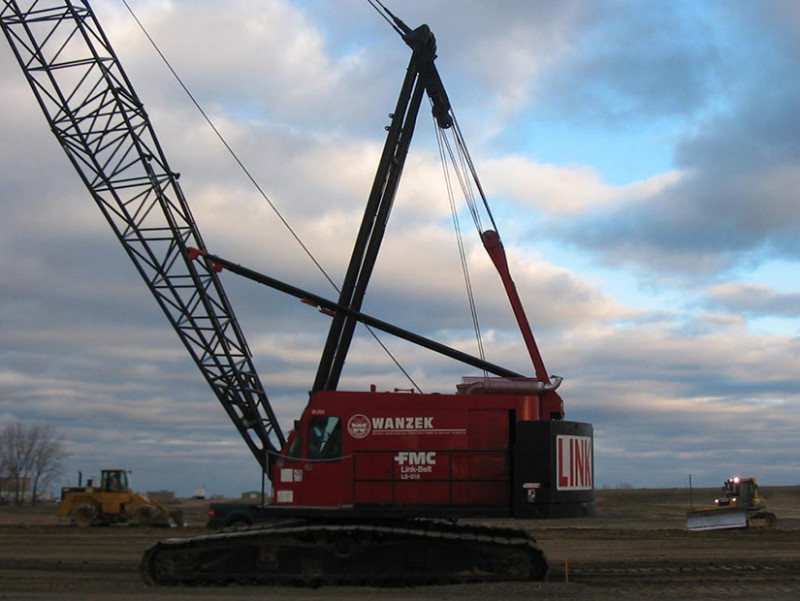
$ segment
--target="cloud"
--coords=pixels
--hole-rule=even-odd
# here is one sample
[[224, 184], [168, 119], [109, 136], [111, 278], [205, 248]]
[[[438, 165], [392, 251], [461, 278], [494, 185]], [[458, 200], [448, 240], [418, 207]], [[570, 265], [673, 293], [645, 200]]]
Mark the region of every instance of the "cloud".
[[756, 316], [772, 316], [795, 317], [800, 316], [800, 294], [780, 292], [767, 285], [761, 285], [748, 282], [731, 282], [710, 287], [707, 291], [708, 303], [712, 306], [732, 312]]
[[[746, 10], [726, 19], [731, 29], [752, 41], [751, 56], [744, 56], [741, 48], [719, 58], [717, 68], [725, 82], [724, 90], [697, 121], [677, 138], [674, 154], [676, 169], [683, 174], [680, 180], [654, 193], [644, 201], [607, 211], [596, 211], [564, 225], [563, 236], [578, 245], [597, 252], [612, 264], [624, 263], [657, 273], [706, 276], [758, 258], [780, 255], [798, 257], [797, 240], [800, 212], [795, 196], [800, 170], [798, 137], [792, 134], [799, 126], [796, 107], [800, 90], [794, 76], [796, 51], [787, 53], [781, 36], [769, 35], [764, 15], [744, 23]], [[720, 47], [729, 48], [729, 40]]]
[[730, 117], [718, 120], [713, 127], [683, 142], [677, 151], [684, 178], [642, 202], [605, 213], [595, 212], [565, 226], [562, 232], [577, 244], [597, 250], [611, 262], [628, 262], [661, 272], [671, 271], [704, 274], [730, 267], [763, 251], [768, 256], [783, 253], [797, 258], [797, 246], [794, 241], [800, 225], [800, 209], [795, 201], [795, 192], [800, 171], [796, 150], [786, 143], [785, 133], [795, 130], [794, 96], [771, 106], [751, 107]]
[[564, 118], [591, 121], [603, 120], [606, 126], [628, 119], [661, 119], [701, 111], [715, 92], [716, 74], [720, 57], [710, 20], [714, 18], [703, 5], [686, 6], [668, 5], [654, 12], [632, 10], [628, 2], [607, 2], [594, 6], [584, 26], [574, 37], [570, 52], [545, 75], [539, 100], [544, 101]]
[[[412, 1], [401, 8], [410, 25], [429, 21], [439, 39], [439, 67], [463, 124], [479, 142], [474, 158], [496, 210], [512, 272], [549, 370], [566, 378], [562, 388], [569, 418], [595, 423], [598, 484], [622, 481], [651, 486], [682, 484], [688, 472], [713, 484], [741, 466], [774, 483], [797, 483], [796, 455], [798, 339], [752, 334], [750, 320], [756, 316], [796, 317], [797, 295], [750, 281], [746, 269], [772, 255], [796, 259], [798, 161], [795, 70], [798, 32], [788, 5], [738, 3], [720, 15], [713, 5], [674, 4], [654, 14], [627, 2], [513, 2], [498, 4]], [[0, 420], [52, 421], [70, 442], [70, 470], [130, 466], [144, 490], [174, 487], [182, 495], [201, 485], [230, 494], [259, 487], [257, 465], [145, 289], [49, 133], [9, 51], [0, 52], [0, 103], [15, 110], [0, 112], [3, 218], [0, 222]], [[274, 205], [336, 282], [343, 277], [408, 56], [403, 43], [361, 3], [228, 3], [223, 15], [212, 2], [137, 2], [136, 11]], [[210, 249], [225, 257], [328, 297], [337, 295], [185, 98], [127, 14], [116, 3], [98, 2], [95, 6], [157, 130]], [[369, 313], [474, 354], [476, 349], [440, 166], [421, 119], [364, 307]], [[295, 300], [225, 273], [221, 274], [279, 419], [287, 428], [304, 407], [330, 319]], [[673, 163], [627, 177], [610, 177], [600, 163], [585, 158], [563, 161], [523, 148], [506, 149], [508, 140], [547, 135], [525, 129], [533, 121], [577, 131], [584, 125], [673, 158]], [[528, 374], [531, 368], [505, 294], [471, 227], [464, 227], [466, 249], [488, 360]], [[360, 327], [343, 375], [343, 388], [390, 390], [412, 386]], [[384, 335], [380, 337], [425, 392], [451, 392], [461, 377], [475, 371]], [[644, 144], [639, 134], [653, 123], [667, 123], [669, 134]], [[623, 167], [637, 158], [613, 148], [606, 159]], [[581, 139], [561, 139], [564, 149]]]
[[540, 208], [549, 214], [573, 216], [600, 210], [619, 210], [644, 200], [649, 200], [678, 183], [682, 179], [679, 171], [657, 174], [644, 180], [620, 186], [611, 185], [603, 181], [602, 176], [590, 166], [565, 166], [532, 162], [523, 157], [516, 156], [490, 161], [485, 164], [482, 171], [492, 197], [508, 197], [526, 206]]
[[[271, 0], [262, 4], [234, 3], [221, 13], [215, 3], [151, 2], [134, 8], [149, 34], [187, 85], [206, 104], [232, 106], [246, 113], [253, 110], [255, 117], [268, 113], [298, 116], [311, 108], [315, 99], [337, 89], [336, 78], [349, 67], [346, 59], [335, 68], [324, 51], [323, 42], [317, 30], [295, 6], [282, 0]], [[153, 52], [138, 26], [125, 12], [115, 14], [107, 10], [109, 35], [121, 46], [120, 57], [131, 73], [142, 73], [138, 81], [168, 78], [165, 69], [154, 69], [152, 60]], [[169, 85], [155, 89], [154, 101], [173, 98], [178, 88], [174, 81]], [[215, 73], [214, 79], [207, 78], [207, 73]], [[215, 24], [209, 31], [209, 23]]]

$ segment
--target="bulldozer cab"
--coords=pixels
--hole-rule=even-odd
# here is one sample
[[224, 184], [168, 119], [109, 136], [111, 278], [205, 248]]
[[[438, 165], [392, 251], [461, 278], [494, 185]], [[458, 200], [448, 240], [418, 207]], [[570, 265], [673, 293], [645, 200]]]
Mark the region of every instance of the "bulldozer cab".
[[725, 497], [716, 500], [716, 505], [721, 506], [734, 506], [749, 509], [759, 509], [766, 506], [766, 502], [760, 497], [757, 482], [755, 478], [745, 478], [736, 477], [725, 480], [722, 491], [723, 490]]
[[101, 477], [101, 485], [103, 492], [113, 492], [111, 493], [127, 492], [129, 489], [128, 474], [126, 470], [102, 470]]

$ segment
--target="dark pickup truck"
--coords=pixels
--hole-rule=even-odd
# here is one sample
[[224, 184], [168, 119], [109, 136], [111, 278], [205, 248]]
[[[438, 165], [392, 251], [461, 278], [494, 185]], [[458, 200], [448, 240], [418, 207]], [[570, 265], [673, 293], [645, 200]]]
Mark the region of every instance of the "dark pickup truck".
[[255, 504], [239, 502], [214, 502], [209, 505], [208, 513], [207, 526], [212, 529], [219, 529], [229, 527], [239, 527], [248, 526], [259, 523], [270, 521], [265, 514], [264, 507], [259, 504]]

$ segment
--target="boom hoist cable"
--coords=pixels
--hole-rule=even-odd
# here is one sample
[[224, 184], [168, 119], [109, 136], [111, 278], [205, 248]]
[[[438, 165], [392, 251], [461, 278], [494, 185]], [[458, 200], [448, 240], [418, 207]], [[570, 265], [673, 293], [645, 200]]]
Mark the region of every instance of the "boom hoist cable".
[[[367, 0], [410, 46], [430, 44], [430, 57], [420, 62], [419, 66], [431, 104], [435, 123], [434, 127], [440, 140], [440, 149], [446, 181], [448, 172], [445, 157], [449, 156], [457, 176], [469, 209], [479, 233], [483, 234], [472, 182], [477, 189], [492, 226], [497, 229], [484, 193], [461, 132], [438, 74], [433, 66], [435, 55], [435, 43], [426, 25], [414, 31], [377, 0]], [[179, 84], [240, 168], [305, 253], [327, 280], [340, 294], [340, 303], [356, 313], [359, 307], [343, 299], [341, 291], [310, 250], [255, 179], [172, 66], [127, 2], [123, 0], [124, 4]], [[330, 337], [328, 346], [324, 352], [314, 389], [335, 387], [349, 344]], [[470, 310], [481, 360], [486, 361], [472, 287], [452, 195], [452, 186], [447, 182], [460, 253]], [[416, 390], [422, 391], [420, 387], [369, 325], [364, 324], [367, 330]], [[327, 361], [332, 361], [335, 375], [327, 375], [327, 380], [323, 379], [323, 365]], [[351, 332], [356, 321], [345, 312], [339, 312], [343, 320], [349, 320]], [[444, 132], [452, 128], [455, 143], [448, 142]], [[413, 127], [413, 123], [409, 126], [409, 142]], [[545, 373], [542, 365], [537, 374]], [[358, 294], [364, 293], [365, 282]], [[372, 243], [377, 253], [377, 245], [373, 239]], [[345, 332], [345, 339], [353, 334]], [[336, 330], [337, 325], [333, 324], [332, 331]], [[370, 277], [367, 273], [364, 282]]]
[[146, 38], [181, 88], [237, 165], [290, 234], [327, 281], [336, 289], [336, 284], [328, 274], [288, 221], [284, 217], [278, 208], [273, 202], [227, 140], [176, 70], [129, 4], [127, 0], [122, 0], [124, 5]]
[[[444, 118], [436, 117], [434, 127], [440, 140], [440, 153], [446, 180], [449, 172], [445, 164], [448, 155], [453, 166], [457, 166], [460, 162], [463, 166], [454, 168], [477, 229], [481, 233], [480, 219], [469, 179], [466, 175], [469, 171], [478, 189], [486, 211], [493, 225], [494, 221], [460, 129], [448, 101], [446, 105], [448, 115]], [[342, 292], [319, 261], [266, 193], [183, 80], [133, 10], [126, 0], [122, 1], [147, 39], [190, 100], [247, 178], [300, 247], [324, 277], [338, 293]], [[458, 242], [471, 316], [480, 358], [486, 360], [470, 277], [452, 194], [452, 189], [448, 180], [447, 185]], [[401, 37], [406, 38], [414, 32], [377, 0], [367, 0]], [[422, 392], [421, 388], [371, 327], [364, 325], [370, 334], [415, 389]], [[455, 144], [449, 143], [443, 133], [452, 126], [455, 136]], [[432, 94], [447, 95], [442, 88], [433, 90]], [[436, 111], [436, 103], [431, 100], [432, 108]], [[441, 86], [438, 76], [433, 81]], [[447, 148], [447, 154], [442, 151], [443, 146]], [[459, 151], [454, 154], [453, 145]]]
[[[487, 252], [500, 276], [525, 343], [537, 378], [545, 384], [550, 384], [550, 379], [530, 327], [528, 320], [509, 270], [505, 253], [489, 203], [455, 116], [453, 114], [452, 143], [448, 138], [446, 131], [437, 130], [441, 156], [447, 156], [460, 184], [475, 226]], [[480, 204], [488, 218], [492, 228], [484, 230], [481, 219]], [[480, 337], [479, 327], [475, 316], [476, 335]], [[468, 279], [467, 267], [464, 263], [465, 279]], [[470, 303], [474, 302], [470, 296]], [[472, 310], [475, 315], [474, 305]], [[468, 289], [472, 288], [467, 284]]]
[[[483, 244], [501, 278], [504, 287], [522, 335], [538, 380], [548, 386], [551, 382], [508, 267], [506, 255], [484, 191], [469, 153], [466, 144], [437, 73], [430, 81], [434, 89], [429, 91], [434, 116], [439, 125], [436, 129], [442, 156], [441, 148], [445, 148], [463, 189], [465, 198]], [[409, 39], [414, 33], [379, 0], [367, 0], [399, 34], [410, 44]], [[462, 262], [472, 315], [480, 352], [483, 353], [480, 331], [462, 246]], [[481, 223], [479, 208], [473, 186], [491, 223], [491, 229], [484, 230]], [[452, 144], [447, 141], [446, 131], [451, 130], [454, 140]], [[435, 72], [432, 59], [428, 67], [428, 71]], [[446, 106], [447, 118], [443, 119], [441, 112]], [[458, 236], [457, 217], [454, 211], [454, 217]]]
[[[435, 121], [434, 128], [440, 141], [440, 151], [458, 242], [467, 295], [480, 358], [486, 360], [475, 303], [455, 207], [446, 164], [448, 156], [456, 174], [477, 229], [482, 233], [479, 214], [471, 181], [475, 184], [482, 200], [484, 208], [495, 230], [496, 226], [487, 201], [465, 143], [464, 138], [437, 74], [428, 80], [428, 89]], [[123, 0], [124, 5], [177, 82], [244, 174], [300, 247], [324, 277], [337, 292], [341, 291], [309, 248], [281, 212], [277, 205], [272, 201], [183, 80], [133, 10], [127, 0]], [[367, 0], [396, 32], [407, 41], [415, 33], [378, 0]], [[421, 388], [371, 327], [366, 325], [367, 330], [413, 387], [421, 392]], [[455, 142], [450, 143], [444, 133], [452, 127]], [[437, 107], [447, 107], [440, 114], [436, 115]], [[437, 103], [433, 99], [437, 97], [445, 99]]]
[[190, 246], [205, 252], [205, 246], [178, 181], [179, 175], [170, 168], [147, 114], [91, 8], [85, 1], [67, 0], [49, 2], [46, 6], [36, 1], [1, 0], [0, 5], [0, 25], [54, 134], [104, 216], [175, 330], [262, 467], [286, 443], [251, 359], [251, 354], [215, 269], [199, 269], [189, 253]]
[[468, 301], [479, 354], [481, 358], [485, 358], [485, 354], [471, 279], [469, 273], [468, 263], [454, 195], [452, 181], [445, 154], [445, 139], [442, 131], [436, 128], [440, 158], [455, 233]]
[[[331, 286], [339, 293], [340, 289], [307, 245], [274, 203], [260, 184], [216, 125], [211, 117], [184, 81], [126, 0], [122, 0], [123, 4], [169, 71], [218, 139], [240, 169], [301, 249]], [[372, 328], [366, 324], [367, 330], [384, 352], [416, 390], [423, 392], [410, 374]]]

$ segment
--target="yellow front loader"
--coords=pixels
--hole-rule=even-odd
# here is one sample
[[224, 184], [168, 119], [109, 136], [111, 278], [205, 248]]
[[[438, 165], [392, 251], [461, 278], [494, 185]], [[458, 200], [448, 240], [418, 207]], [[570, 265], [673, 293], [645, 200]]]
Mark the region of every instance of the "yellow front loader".
[[117, 469], [106, 469], [101, 471], [100, 485], [95, 485], [93, 480], [89, 479], [86, 486], [63, 487], [60, 504], [56, 514], [71, 517], [74, 524], [80, 527], [107, 525], [122, 523], [144, 526], [179, 526], [184, 524], [180, 510], [170, 511], [159, 502], [152, 500], [141, 494], [133, 492], [129, 486], [128, 471]]

